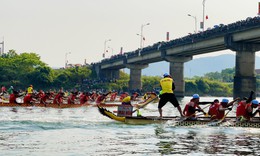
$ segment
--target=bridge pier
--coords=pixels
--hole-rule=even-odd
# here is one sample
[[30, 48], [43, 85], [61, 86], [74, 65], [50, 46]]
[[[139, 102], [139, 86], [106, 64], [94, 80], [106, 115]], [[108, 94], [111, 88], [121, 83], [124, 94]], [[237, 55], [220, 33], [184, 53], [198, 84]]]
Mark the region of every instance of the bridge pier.
[[168, 62], [170, 62], [170, 74], [171, 74], [173, 78], [175, 83], [175, 87], [176, 87], [174, 92], [177, 97], [184, 97], [185, 93], [185, 88], [184, 71], [184, 63], [188, 61], [192, 60], [192, 57], [177, 57], [165, 56], [164, 59], [165, 60]]
[[233, 41], [233, 37], [229, 35], [226, 35], [224, 39], [225, 44], [227, 48], [236, 51], [236, 57], [235, 72], [233, 88], [233, 98], [239, 97], [243, 98], [244, 97], [248, 97], [250, 93], [250, 91], [256, 91], [256, 84], [255, 63], [255, 52], [260, 50], [260, 45], [258, 44], [242, 42], [235, 42]]
[[120, 69], [105, 69], [107, 70], [101, 69], [101, 66], [99, 65], [97, 65], [92, 67], [95, 67], [93, 68], [96, 73], [97, 77], [103, 80], [112, 80], [119, 79], [120, 77]]
[[110, 69], [112, 70], [102, 70], [102, 73], [101, 78], [105, 78], [107, 80], [112, 80], [119, 79], [120, 75], [119, 77], [120, 70], [118, 69], [112, 69], [114, 70]]
[[148, 64], [137, 65], [133, 64], [126, 64], [126, 67], [130, 69], [130, 80], [128, 84], [130, 92], [132, 90], [139, 90], [137, 89], [141, 90], [142, 89], [141, 74], [142, 69], [147, 68], [148, 66]]
[[233, 98], [239, 97], [243, 98], [244, 97], [248, 97], [251, 90], [252, 91], [256, 91], [256, 84], [255, 65], [255, 52], [249, 51], [237, 51], [236, 54], [236, 63], [234, 80], [233, 93]]

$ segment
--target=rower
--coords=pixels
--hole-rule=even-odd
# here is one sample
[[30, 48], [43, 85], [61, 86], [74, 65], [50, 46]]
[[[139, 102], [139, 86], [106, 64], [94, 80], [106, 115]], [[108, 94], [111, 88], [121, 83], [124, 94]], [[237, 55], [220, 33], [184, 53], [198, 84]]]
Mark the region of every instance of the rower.
[[109, 93], [97, 95], [99, 96], [96, 98], [96, 103], [98, 104], [102, 104], [100, 103], [104, 104], [106, 99], [109, 94], [111, 94], [111, 92], [107, 92]]
[[84, 104], [87, 103], [88, 99], [89, 101], [89, 97], [88, 94], [90, 93], [86, 92], [82, 92], [79, 98], [80, 100], [80, 104]]
[[122, 92], [124, 93], [121, 93], [120, 98], [121, 103], [122, 101], [122, 100], [126, 97], [130, 95], [126, 92]]
[[218, 99], [215, 99], [211, 105], [210, 105], [208, 113], [210, 116], [212, 120], [217, 119], [217, 115], [219, 106], [220, 104]]
[[76, 104], [75, 100], [78, 93], [79, 92], [71, 92], [71, 93], [68, 98], [67, 100], [67, 104]]
[[137, 98], [139, 95], [139, 93], [135, 92], [133, 93], [132, 94], [132, 100], [135, 100], [133, 101], [137, 100]]
[[[258, 100], [253, 100], [249, 103], [248, 103], [244, 100], [240, 102], [238, 108], [237, 106], [236, 118], [237, 116], [237, 121], [250, 121], [250, 119], [256, 115], [256, 114], [260, 112], [259, 108], [259, 104]], [[253, 109], [258, 107], [258, 108], [253, 114]]]
[[137, 109], [133, 111], [133, 106], [131, 104], [131, 100], [134, 98], [127, 93], [125, 94], [127, 95], [122, 101], [122, 105], [118, 106], [118, 108], [117, 115], [120, 116], [133, 116], [131, 115], [135, 112], [137, 112], [137, 115], [138, 117], [142, 116], [140, 111], [138, 107]]
[[47, 100], [50, 99], [51, 95], [49, 92], [48, 92], [41, 94], [40, 99], [40, 103], [44, 104], [45, 106], [46, 107], [48, 103]]
[[16, 91], [14, 89], [12, 94], [10, 94], [9, 99], [9, 103], [14, 103], [18, 104], [17, 100], [16, 102], [17, 97], [19, 97], [19, 93]]
[[110, 97], [110, 101], [115, 101], [116, 98], [118, 93], [117, 92], [113, 92]]
[[200, 98], [198, 94], [194, 94], [192, 98], [189, 103], [187, 103], [183, 111], [183, 113], [187, 118], [189, 120], [197, 120], [196, 115], [196, 111], [201, 112], [203, 112], [203, 114], [206, 114], [202, 108], [201, 110], [201, 107], [199, 105], [199, 98]]
[[233, 105], [236, 101], [240, 99], [241, 98], [237, 98], [230, 102], [229, 101], [228, 99], [224, 98], [220, 104], [217, 110], [216, 119], [223, 119], [223, 118], [225, 115], [225, 110], [227, 110], [231, 111], [232, 109], [232, 107], [230, 109], [229, 106], [234, 106]]
[[59, 104], [59, 105], [63, 103], [64, 92], [58, 92], [55, 97], [53, 101], [53, 104]]

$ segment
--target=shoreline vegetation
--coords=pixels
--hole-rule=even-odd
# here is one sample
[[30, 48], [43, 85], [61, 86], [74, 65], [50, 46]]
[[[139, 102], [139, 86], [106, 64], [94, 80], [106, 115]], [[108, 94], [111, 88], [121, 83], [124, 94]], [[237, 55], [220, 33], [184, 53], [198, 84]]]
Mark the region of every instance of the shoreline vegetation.
[[[39, 55], [35, 53], [24, 53], [18, 54], [13, 50], [9, 50], [8, 52], [1, 55], [0, 58], [0, 79], [1, 85], [7, 88], [13, 86], [15, 90], [25, 90], [31, 83], [36, 90], [47, 90], [51, 89], [56, 90], [60, 88], [64, 88], [64, 90], [93, 91], [93, 90], [102, 92], [111, 91], [115, 91], [122, 92], [129, 91], [128, 88], [129, 74], [125, 73], [121, 70], [120, 73], [120, 78], [116, 80], [98, 79], [96, 75], [88, 65], [57, 69], [52, 69], [45, 63], [41, 61]], [[232, 96], [233, 92], [233, 79], [235, 72], [234, 68], [228, 68], [218, 72], [210, 72], [201, 77], [197, 76], [190, 78], [185, 78], [185, 96], [189, 96], [195, 93], [197, 93], [203, 96]], [[141, 93], [154, 91], [158, 93], [160, 91], [159, 84], [160, 76], [142, 76], [142, 88]], [[257, 74], [257, 87], [260, 83], [260, 78]], [[258, 87], [256, 93], [259, 93]]]

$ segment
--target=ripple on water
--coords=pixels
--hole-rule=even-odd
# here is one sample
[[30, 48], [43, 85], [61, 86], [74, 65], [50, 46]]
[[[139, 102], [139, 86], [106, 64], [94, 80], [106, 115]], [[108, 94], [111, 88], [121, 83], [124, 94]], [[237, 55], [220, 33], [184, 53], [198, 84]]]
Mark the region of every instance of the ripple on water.
[[[257, 155], [260, 148], [260, 133], [259, 129], [249, 128], [242, 128], [204, 127], [199, 126], [187, 127], [174, 127], [172, 123], [148, 125], [127, 125], [113, 121], [99, 114], [97, 108], [91, 107], [86, 108], [68, 109], [36, 108], [17, 108], [17, 112], [13, 112], [10, 108], [0, 108], [0, 155], [93, 155], [156, 155], [226, 155]], [[142, 115], [158, 115], [157, 104], [153, 105], [148, 105], [147, 108], [142, 110]], [[168, 104], [163, 109], [164, 115], [178, 115], [176, 110], [172, 105]], [[185, 99], [181, 104], [182, 107], [189, 99]], [[112, 111], [117, 108], [108, 108]]]

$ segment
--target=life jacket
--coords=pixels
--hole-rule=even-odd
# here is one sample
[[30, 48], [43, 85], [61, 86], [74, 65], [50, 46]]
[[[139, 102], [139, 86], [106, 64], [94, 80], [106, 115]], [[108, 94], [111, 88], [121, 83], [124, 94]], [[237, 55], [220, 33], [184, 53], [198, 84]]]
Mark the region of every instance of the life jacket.
[[16, 103], [16, 96], [14, 94], [10, 94], [9, 99], [9, 103]]
[[217, 119], [218, 111], [220, 104], [218, 103], [214, 103], [216, 104], [211, 105], [209, 109], [209, 115], [211, 115], [211, 119]]
[[160, 84], [162, 88], [162, 94], [167, 93], [173, 93], [172, 86], [173, 82], [174, 82], [172, 78], [166, 77], [160, 80]]
[[129, 96], [125, 93], [122, 93], [120, 96], [120, 101], [122, 101], [125, 97]]
[[93, 93], [90, 97], [93, 101], [95, 101], [98, 95], [97, 93]]
[[55, 97], [53, 101], [53, 104], [59, 104], [63, 103], [63, 101], [61, 93], [58, 93]]
[[43, 93], [43, 94], [40, 95], [40, 103], [46, 103], [46, 101], [48, 98], [48, 96], [47, 95]]
[[248, 120], [250, 120], [251, 117], [250, 114], [252, 112], [248, 112], [248, 108], [251, 107], [252, 104], [250, 103], [248, 104], [246, 104], [245, 109], [246, 111], [244, 117], [245, 118]]
[[240, 101], [238, 104], [236, 112], [236, 117], [240, 117], [245, 115], [246, 113], [246, 101]]
[[32, 96], [30, 95], [26, 95], [23, 100], [25, 102], [23, 103], [30, 104], [32, 100]]
[[76, 96], [75, 94], [71, 94], [68, 98], [67, 103], [70, 104], [75, 104], [75, 100]]
[[28, 94], [32, 94], [33, 92], [33, 87], [28, 87], [27, 92]]
[[87, 96], [86, 95], [82, 93], [80, 96], [80, 104], [84, 104], [87, 100], [86, 101], [87, 97], [86, 99]]
[[[219, 108], [220, 108], [220, 104], [217, 110], [217, 117], [215, 118], [219, 119], [223, 119], [223, 118], [225, 115], [225, 110], [220, 111]], [[224, 108], [226, 107], [221, 106]]]
[[110, 98], [110, 101], [115, 101], [116, 95], [117, 97], [117, 92], [114, 93], [113, 92]]
[[197, 104], [196, 104], [192, 101], [190, 102], [185, 105], [184, 112], [183, 114], [187, 117], [195, 117], [196, 115], [195, 114], [195, 110], [197, 106]]
[[105, 98], [105, 96], [103, 95], [99, 95], [96, 99], [96, 103], [98, 103], [98, 104], [103, 102]]

